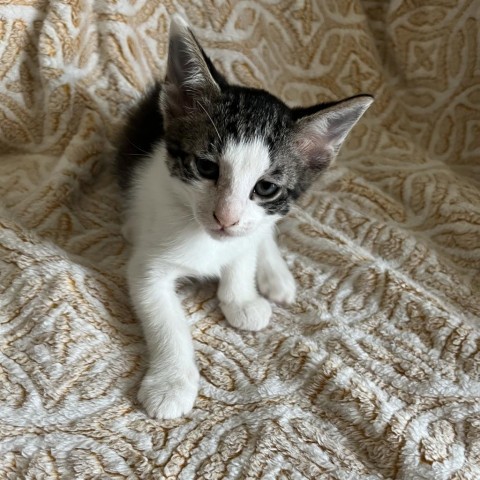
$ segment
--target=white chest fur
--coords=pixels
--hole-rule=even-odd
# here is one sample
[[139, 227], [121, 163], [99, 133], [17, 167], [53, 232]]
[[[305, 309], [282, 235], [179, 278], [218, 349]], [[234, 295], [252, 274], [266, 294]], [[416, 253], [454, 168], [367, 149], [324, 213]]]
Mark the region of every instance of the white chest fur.
[[250, 236], [247, 238], [233, 238], [220, 241], [213, 239], [199, 227], [193, 224], [188, 227], [183, 229], [176, 239], [175, 244], [169, 244], [167, 251], [160, 243], [154, 251], [156, 255], [162, 256], [168, 254], [168, 261], [173, 264], [181, 271], [183, 275], [206, 276], [219, 276], [222, 268], [247, 252], [256, 251], [258, 247], [259, 235]]

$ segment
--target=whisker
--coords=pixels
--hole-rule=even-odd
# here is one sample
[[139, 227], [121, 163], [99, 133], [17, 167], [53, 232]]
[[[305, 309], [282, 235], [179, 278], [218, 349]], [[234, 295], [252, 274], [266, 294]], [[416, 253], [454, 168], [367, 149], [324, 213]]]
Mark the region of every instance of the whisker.
[[[151, 152], [148, 152], [142, 149], [136, 145], [128, 138], [127, 139], [127, 140], [130, 144], [141, 152], [143, 152], [145, 154], [150, 155]], [[136, 154], [132, 154], [130, 155], [134, 155]]]
[[201, 103], [197, 100], [198, 105], [201, 107], [211, 122], [217, 134], [220, 141], [221, 141], [221, 137], [218, 130], [211, 117], [207, 111]]

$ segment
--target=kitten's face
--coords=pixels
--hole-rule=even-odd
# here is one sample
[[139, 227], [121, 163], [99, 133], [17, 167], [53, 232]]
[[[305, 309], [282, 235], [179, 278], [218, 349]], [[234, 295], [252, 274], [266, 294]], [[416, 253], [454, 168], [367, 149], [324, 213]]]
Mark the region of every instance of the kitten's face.
[[169, 51], [166, 78], [160, 96], [160, 107], [163, 116], [168, 168], [172, 176], [177, 179], [197, 221], [211, 236], [218, 239], [249, 235], [263, 225], [271, 225], [288, 211], [292, 203], [332, 161], [349, 131], [372, 102], [370, 96], [358, 96], [340, 102], [303, 109], [291, 109], [278, 99], [265, 91], [229, 85], [208, 59], [185, 22], [179, 19], [171, 21]]
[[248, 235], [257, 230], [261, 226], [270, 226], [289, 211], [291, 202], [297, 198], [306, 181], [301, 161], [290, 148], [288, 140], [293, 124], [290, 111], [284, 104], [265, 92], [234, 88], [214, 99], [203, 100], [201, 106], [197, 105], [184, 115], [166, 121], [166, 136], [169, 169], [172, 175], [182, 182], [184, 191], [188, 197], [194, 217], [211, 236], [217, 239]]
[[[217, 157], [204, 155], [196, 158], [195, 163], [196, 170], [202, 178], [192, 184], [192, 191], [195, 199], [192, 205], [195, 218], [211, 236], [217, 239], [247, 235], [255, 231], [262, 225], [274, 223], [281, 216], [277, 215], [268, 215], [262, 205], [281, 194], [280, 188], [273, 183], [267, 182], [270, 161], [268, 148], [261, 138], [248, 141], [231, 139], [227, 141], [223, 152]], [[265, 196], [258, 195], [257, 189]]]
[[179, 178], [184, 185], [183, 189], [187, 194], [194, 218], [214, 239], [222, 239], [247, 235], [255, 231], [262, 225], [271, 225], [280, 217], [279, 213], [268, 214], [265, 207], [268, 203], [272, 204], [277, 199], [283, 195], [282, 187], [271, 180], [270, 158], [268, 148], [261, 138], [246, 141], [230, 139], [226, 142], [225, 147], [219, 155], [213, 155], [204, 151], [198, 155], [193, 155], [190, 165], [191, 175], [190, 179]]

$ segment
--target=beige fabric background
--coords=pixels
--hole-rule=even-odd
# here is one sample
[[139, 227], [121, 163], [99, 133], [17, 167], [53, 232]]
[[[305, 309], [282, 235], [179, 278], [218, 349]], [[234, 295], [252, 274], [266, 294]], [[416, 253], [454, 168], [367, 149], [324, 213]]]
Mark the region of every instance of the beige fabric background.
[[[99, 478], [458, 479], [480, 479], [480, 8], [477, 0], [424, 2], [413, 0], [324, 0], [195, 1], [15, 0], [0, 4], [0, 478]], [[134, 400], [144, 366], [145, 341], [129, 306], [123, 268], [129, 251], [120, 235], [120, 202], [110, 169], [112, 142], [127, 108], [149, 82], [164, 70], [169, 13], [183, 12], [218, 67], [235, 83], [266, 88], [292, 104], [307, 104], [363, 92], [374, 93], [376, 102], [353, 132], [335, 167], [282, 223], [281, 246], [298, 281], [298, 301], [290, 308], [275, 308], [272, 326], [257, 335], [235, 331], [224, 324], [212, 285], [186, 284], [179, 290], [189, 315], [202, 376], [201, 391], [194, 411], [182, 420], [158, 422], [148, 418]]]

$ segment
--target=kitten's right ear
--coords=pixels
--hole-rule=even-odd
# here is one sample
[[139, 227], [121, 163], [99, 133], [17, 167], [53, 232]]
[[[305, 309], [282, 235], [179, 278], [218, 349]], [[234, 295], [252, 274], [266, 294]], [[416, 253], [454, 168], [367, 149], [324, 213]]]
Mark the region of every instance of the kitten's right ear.
[[194, 107], [196, 102], [206, 97], [210, 97], [220, 92], [220, 86], [214, 78], [217, 74], [212, 65], [204, 53], [193, 34], [187, 22], [179, 15], [175, 14], [171, 18], [169, 38], [169, 47], [166, 77], [161, 97], [161, 107], [163, 112], [175, 117], [183, 114], [190, 109]]

